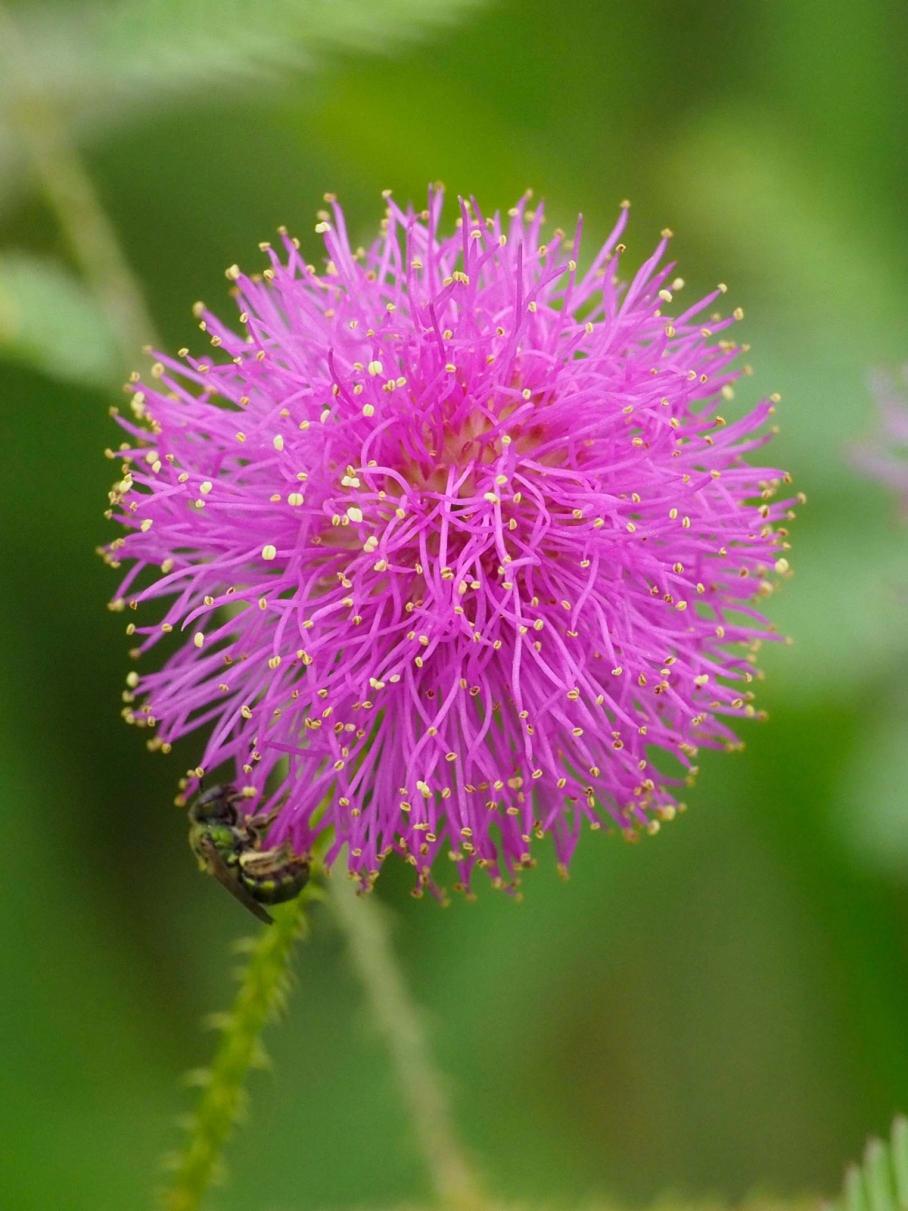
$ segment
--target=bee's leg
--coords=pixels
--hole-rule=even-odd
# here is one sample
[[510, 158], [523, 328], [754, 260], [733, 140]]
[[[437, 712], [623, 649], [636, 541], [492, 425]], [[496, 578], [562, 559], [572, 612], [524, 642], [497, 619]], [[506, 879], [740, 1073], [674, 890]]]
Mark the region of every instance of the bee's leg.
[[266, 815], [256, 814], [247, 818], [247, 826], [259, 828], [265, 828], [269, 827], [279, 815], [280, 808], [276, 808]]
[[279, 809], [276, 808], [270, 813], [266, 815], [255, 815], [247, 817], [245, 824], [246, 829], [253, 839], [256, 845], [260, 846], [269, 828], [279, 814]]

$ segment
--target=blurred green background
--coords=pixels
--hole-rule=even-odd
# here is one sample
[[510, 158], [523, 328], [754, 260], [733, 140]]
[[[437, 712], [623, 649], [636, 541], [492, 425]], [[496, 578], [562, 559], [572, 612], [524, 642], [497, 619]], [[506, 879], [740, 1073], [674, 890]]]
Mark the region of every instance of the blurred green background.
[[[430, 179], [505, 207], [530, 184], [565, 225], [582, 208], [589, 242], [603, 238], [623, 197], [633, 199], [629, 255], [642, 260], [666, 223], [691, 294], [726, 280], [731, 306], [744, 305], [755, 372], [749, 394], [781, 392], [775, 459], [810, 497], [794, 530], [794, 575], [769, 610], [795, 644], [765, 652], [767, 724], [746, 727], [744, 754], [707, 757], [686, 817], [636, 848], [588, 834], [565, 886], [544, 853], [519, 905], [482, 887], [477, 904], [410, 901], [408, 873], [388, 868], [378, 893], [397, 910], [396, 936], [471, 1149], [501, 1197], [562, 1205], [607, 1198], [635, 1207], [670, 1191], [693, 1197], [836, 1191], [844, 1163], [908, 1101], [908, 545], [892, 499], [848, 468], [846, 445], [873, 429], [868, 369], [907, 360], [908, 7], [899, 0], [792, 0], [726, 4], [509, 1], [412, 6], [337, 4], [348, 33], [319, 40], [330, 4], [121, 2], [120, 25], [107, 41], [73, 4], [13, 7], [29, 47], [31, 99], [46, 91], [72, 127], [168, 348], [200, 342], [189, 307], [199, 297], [229, 316], [225, 265], [258, 266], [257, 243], [284, 222], [318, 255], [312, 220], [326, 188], [341, 195], [356, 239], [368, 239], [381, 213], [381, 188], [419, 201]], [[0, 757], [4, 979], [0, 1205], [13, 1211], [140, 1209], [160, 1177], [158, 1158], [179, 1141], [174, 1115], [191, 1104], [179, 1077], [210, 1053], [198, 1022], [231, 996], [229, 942], [249, 929], [241, 911], [195, 872], [172, 793], [193, 749], [162, 759], [118, 720], [127, 647], [122, 618], [104, 610], [115, 580], [92, 552], [112, 532], [101, 516], [113, 470], [101, 451], [114, 441], [104, 337], [88, 308], [34, 282], [10, 248], [67, 260], [56, 223], [23, 168], [8, 77], [0, 87], [0, 471], [4, 487]], [[274, 1071], [253, 1078], [251, 1119], [230, 1149], [231, 1183], [213, 1202], [227, 1211], [383, 1206], [429, 1194], [392, 1075], [326, 911], [300, 956], [290, 1018], [268, 1036]]]

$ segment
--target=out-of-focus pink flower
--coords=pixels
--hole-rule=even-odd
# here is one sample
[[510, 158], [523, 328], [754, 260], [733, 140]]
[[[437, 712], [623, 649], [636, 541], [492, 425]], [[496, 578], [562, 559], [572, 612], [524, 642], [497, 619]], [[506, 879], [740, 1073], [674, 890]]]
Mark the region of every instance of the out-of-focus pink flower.
[[[752, 715], [753, 650], [772, 633], [757, 604], [787, 567], [783, 529], [792, 501], [774, 499], [785, 473], [744, 460], [770, 438], [771, 398], [742, 413], [731, 404], [738, 349], [727, 333], [741, 314], [713, 314], [724, 285], [686, 307], [674, 301], [683, 284], [665, 259], [670, 232], [628, 282], [618, 275], [627, 207], [591, 262], [581, 260], [579, 231], [543, 236], [543, 214], [525, 199], [505, 215], [483, 216], [474, 202], [462, 202], [454, 234], [441, 234], [442, 195], [435, 191], [424, 213], [401, 209], [389, 198], [380, 236], [367, 251], [351, 249], [342, 211], [332, 198], [319, 224], [328, 261], [317, 270], [285, 234], [261, 275], [229, 270], [240, 312], [239, 335], [199, 304], [197, 314], [216, 351], [209, 357], [160, 358], [148, 382], [134, 383], [123, 474], [112, 495], [114, 516], [129, 531], [106, 548], [109, 561], [130, 566], [114, 604], [139, 609], [130, 629], [144, 654], [169, 630], [186, 636], [161, 669], [129, 676], [128, 720], [153, 728], [160, 748], [200, 728], [204, 747], [184, 789], [191, 794], [203, 772], [242, 787], [253, 811], [278, 810], [268, 843], [289, 840], [300, 853], [330, 829], [329, 862], [340, 856], [367, 885], [392, 851], [412, 862], [421, 889], [439, 852], [453, 859], [463, 886], [477, 866], [508, 886], [531, 860], [534, 839], [550, 833], [559, 863], [567, 865], [585, 822], [635, 836], [674, 816], [677, 790], [694, 774], [698, 747], [730, 746], [734, 719]], [[157, 622], [143, 619], [154, 602], [163, 603]]]
[[[878, 372], [872, 377], [872, 386], [880, 415], [880, 428], [872, 438], [856, 446], [853, 451], [853, 462], [864, 472], [894, 490], [902, 500], [904, 511], [908, 516], [908, 391], [889, 374]], [[908, 384], [908, 365], [902, 372], [902, 379]]]

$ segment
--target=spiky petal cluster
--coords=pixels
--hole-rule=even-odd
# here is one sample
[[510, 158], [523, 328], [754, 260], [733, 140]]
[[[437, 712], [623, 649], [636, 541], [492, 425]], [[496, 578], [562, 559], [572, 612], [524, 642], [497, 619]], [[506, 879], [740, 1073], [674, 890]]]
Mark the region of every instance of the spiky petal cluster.
[[783, 472], [750, 466], [743, 457], [768, 441], [769, 399], [728, 423], [721, 414], [732, 394], [736, 345], [716, 338], [741, 316], [708, 315], [724, 286], [688, 307], [671, 308], [680, 283], [665, 258], [669, 232], [627, 284], [616, 275], [627, 209], [588, 266], [579, 269], [580, 231], [542, 241], [542, 213], [526, 203], [487, 219], [465, 202], [454, 235], [440, 234], [441, 194], [419, 215], [389, 202], [380, 236], [368, 251], [351, 251], [341, 210], [334, 202], [318, 224], [329, 259], [318, 271], [285, 235], [261, 276], [233, 271], [242, 335], [199, 306], [197, 312], [218, 353], [209, 358], [160, 359], [148, 383], [135, 383], [123, 478], [113, 492], [114, 513], [129, 532], [108, 547], [108, 559], [132, 564], [114, 606], [165, 603], [159, 622], [129, 624], [144, 653], [170, 630], [187, 637], [159, 671], [130, 675], [129, 720], [155, 727], [159, 747], [203, 727], [208, 737], [186, 789], [226, 763], [258, 811], [279, 808], [271, 836], [306, 851], [323, 830], [332, 829], [331, 861], [345, 848], [348, 867], [368, 884], [389, 852], [403, 853], [425, 885], [438, 852], [450, 855], [465, 886], [477, 865], [507, 884], [531, 859], [531, 839], [551, 834], [559, 863], [567, 864], [584, 824], [610, 824], [630, 837], [675, 814], [675, 790], [692, 774], [697, 747], [733, 743], [728, 717], [751, 715], [752, 648], [771, 632], [755, 603], [784, 568], [784, 532], [773, 527], [792, 503], [772, 500]]
[[[873, 376], [872, 385], [880, 415], [880, 430], [872, 438], [856, 448], [853, 455], [855, 464], [875, 479], [889, 487], [901, 497], [904, 511], [908, 516], [908, 393], [903, 385], [901, 389], [889, 374], [879, 373]], [[903, 382], [908, 383], [908, 365], [902, 371]]]

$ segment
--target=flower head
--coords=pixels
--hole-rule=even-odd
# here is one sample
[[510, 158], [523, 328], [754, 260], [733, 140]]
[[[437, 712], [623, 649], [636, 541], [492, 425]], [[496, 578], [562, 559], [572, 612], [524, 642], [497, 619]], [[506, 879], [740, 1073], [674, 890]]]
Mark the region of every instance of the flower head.
[[439, 852], [453, 858], [464, 886], [477, 866], [509, 885], [531, 858], [533, 839], [550, 833], [559, 863], [567, 865], [585, 822], [634, 836], [675, 815], [677, 790], [694, 774], [697, 748], [731, 745], [733, 719], [752, 714], [753, 649], [772, 632], [756, 605], [786, 566], [782, 520], [792, 503], [773, 499], [784, 473], [743, 459], [767, 441], [772, 398], [727, 422], [722, 414], [733, 394], [737, 346], [723, 335], [741, 315], [710, 314], [725, 286], [684, 308], [673, 300], [682, 285], [665, 259], [670, 232], [627, 283], [618, 276], [627, 207], [592, 261], [580, 267], [580, 231], [543, 238], [543, 215], [524, 200], [502, 217], [464, 201], [454, 234], [441, 234], [442, 195], [435, 191], [421, 214], [389, 201], [380, 236], [370, 249], [352, 251], [338, 204], [319, 221], [328, 263], [316, 270], [285, 234], [261, 276], [232, 270], [241, 334], [198, 305], [197, 314], [216, 351], [211, 357], [160, 358], [148, 382], [134, 383], [122, 479], [112, 493], [113, 511], [128, 532], [106, 548], [109, 561], [131, 565], [113, 606], [164, 603], [158, 621], [129, 624], [143, 654], [170, 630], [186, 638], [159, 671], [130, 674], [129, 721], [155, 727], [158, 748], [206, 728], [205, 748], [185, 790], [227, 762], [254, 811], [278, 810], [269, 838], [305, 852], [323, 830], [332, 830], [329, 862], [345, 850], [348, 868], [368, 884], [392, 851], [413, 863], [422, 887]]
[[[902, 500], [904, 512], [908, 515], [908, 396], [904, 388], [900, 389], [892, 377], [884, 373], [876, 373], [871, 381], [880, 416], [879, 430], [871, 439], [856, 447], [853, 453], [853, 461], [860, 469], [897, 493]], [[908, 383], [908, 365], [903, 372], [903, 378]]]

